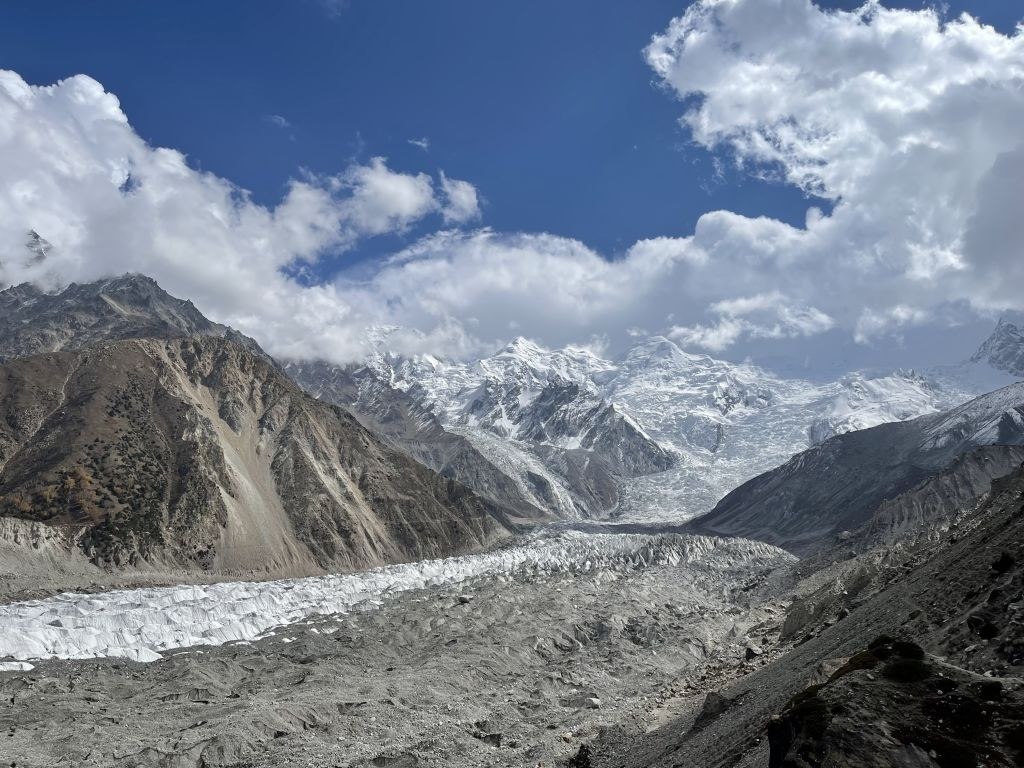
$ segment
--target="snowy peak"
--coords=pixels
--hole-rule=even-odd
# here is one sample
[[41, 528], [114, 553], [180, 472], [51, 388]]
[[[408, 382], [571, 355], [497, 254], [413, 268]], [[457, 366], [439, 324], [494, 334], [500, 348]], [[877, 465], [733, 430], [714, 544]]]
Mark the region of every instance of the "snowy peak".
[[[457, 434], [515, 483], [521, 498], [558, 516], [609, 514], [640, 520], [686, 520], [707, 511], [733, 487], [836, 435], [946, 410], [1006, 382], [1004, 373], [993, 387], [978, 383], [996, 372], [986, 363], [965, 363], [942, 374], [897, 371], [883, 375], [853, 373], [830, 383], [782, 377], [748, 362], [731, 362], [688, 352], [664, 335], [641, 339], [623, 354], [611, 360], [582, 345], [552, 349], [525, 337], [517, 337], [493, 353], [467, 362], [422, 355], [402, 356], [390, 342], [406, 332], [397, 328], [380, 332], [371, 366], [379, 379], [364, 386], [388, 386], [400, 391], [451, 433]], [[374, 402], [379, 397], [363, 392], [362, 402]], [[1005, 339], [1015, 338], [1009, 328], [1002, 329]]]
[[995, 369], [1009, 373], [1016, 376], [1024, 376], [1024, 325], [1020, 325], [1013, 322], [1007, 317], [1002, 317], [998, 322], [991, 336], [986, 340], [972, 357], [973, 362], [985, 362]]
[[496, 354], [481, 359], [477, 364], [484, 375], [517, 379], [527, 390], [550, 383], [572, 383], [585, 387], [589, 385], [595, 375], [613, 368], [614, 364], [600, 357], [587, 348], [571, 346], [556, 350], [549, 349], [522, 337], [517, 337]]
[[663, 336], [652, 336], [632, 347], [622, 358], [622, 367], [633, 371], [659, 369], [683, 370], [711, 361], [709, 357], [691, 354], [684, 351], [671, 340]]
[[519, 336], [510, 341], [495, 357], [506, 357], [524, 359], [538, 359], [550, 353], [549, 351], [532, 340], [525, 337]]
[[626, 478], [662, 471], [676, 464], [675, 451], [653, 439], [625, 408], [617, 408], [604, 384], [618, 373], [617, 365], [582, 345], [552, 350], [521, 336], [489, 356], [466, 362], [439, 359], [425, 354], [402, 357], [379, 347], [371, 362], [378, 381], [395, 388], [438, 419], [444, 429], [468, 440], [488, 461], [515, 482], [523, 499], [560, 516], [607, 514], [618, 505], [618, 485]]
[[886, 376], [869, 376], [858, 372], [847, 375], [838, 381], [836, 393], [825, 413], [810, 425], [808, 432], [810, 444], [816, 445], [832, 437], [894, 421], [900, 421], [935, 412], [951, 405], [949, 395], [928, 379], [914, 371], [894, 371]]

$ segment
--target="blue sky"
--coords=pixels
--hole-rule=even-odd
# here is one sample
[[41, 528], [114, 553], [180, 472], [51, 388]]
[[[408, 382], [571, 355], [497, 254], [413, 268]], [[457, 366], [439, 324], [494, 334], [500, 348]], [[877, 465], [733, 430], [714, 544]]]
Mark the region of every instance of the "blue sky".
[[[699, 215], [716, 207], [800, 223], [808, 202], [800, 191], [728, 171], [720, 178], [709, 152], [693, 145], [679, 124], [680, 104], [656, 84], [641, 50], [687, 4], [674, 0], [582, 0], [481, 3], [474, 0], [411, 2], [352, 0], [343, 3], [267, 0], [238, 3], [187, 0], [171, 3], [105, 2], [101, 14], [90, 3], [45, 1], [7, 5], [0, 31], [0, 67], [13, 69], [34, 84], [47, 84], [80, 72], [90, 75], [116, 94], [138, 133], [154, 145], [179, 148], [197, 166], [234, 181], [267, 205], [275, 203], [299, 168], [336, 173], [354, 160], [380, 155], [404, 171], [439, 167], [474, 182], [486, 200], [484, 223], [504, 231], [546, 231], [579, 239], [612, 256], [643, 237], [690, 234]], [[949, 14], [965, 8], [1009, 29], [1019, 16], [1008, 2], [950, 3]], [[395, 247], [390, 238], [347, 254], [346, 259], [366, 258]], [[407, 141], [428, 137], [428, 153]], [[825, 6], [853, 9], [860, 2], [832, 2]], [[267, 118], [283, 116], [292, 125], [283, 128]]]
[[[686, 134], [678, 125], [679, 104], [655, 85], [641, 49], [681, 9], [678, 0], [482, 3], [471, 1], [403, 2], [352, 0], [331, 14], [316, 0], [289, 3], [258, 0], [244, 5], [187, 1], [163, 5], [113, 2], [99, 15], [82, 3], [30, 3], [8, 8], [0, 39], [0, 65], [17, 71], [31, 83], [46, 84], [79, 72], [91, 75], [117, 95], [137, 131], [152, 144], [179, 148], [196, 164], [251, 190], [258, 201], [274, 204], [299, 167], [335, 173], [354, 160], [382, 154], [395, 167], [410, 170], [438, 167], [475, 183], [486, 200], [485, 222], [499, 230], [549, 231], [580, 239], [608, 254], [622, 250], [641, 237], [688, 234], [700, 214], [713, 207], [784, 217], [802, 216], [804, 205], [799, 192], [742, 178], [717, 179], [709, 153], [689, 146]], [[351, 259], [394, 244], [366, 243]], [[45, 56], [41, 52], [33, 28], [46, 28]], [[428, 153], [407, 141], [428, 137]], [[291, 127], [280, 127], [266, 117], [285, 117]]]
[[[49, 84], [75, 74], [88, 74], [116, 96], [136, 133], [151, 145], [180, 149], [194, 168], [211, 172], [251, 192], [255, 202], [272, 209], [286, 195], [288, 182], [304, 171], [332, 175], [381, 155], [395, 172], [445, 174], [474, 184], [483, 201], [480, 223], [499, 232], [550, 233], [579, 241], [608, 259], [619, 259], [636, 241], [653, 237], [687, 238], [703, 214], [720, 209], [749, 217], [765, 216], [801, 228], [811, 204], [830, 212], [831, 205], [790, 184], [764, 180], [731, 164], [728, 149], [698, 145], [679, 121], [687, 102], [653, 71], [643, 52], [650, 40], [685, 10], [685, 2], [582, 0], [482, 3], [471, 0], [399, 3], [388, 0], [216, 3], [189, 0], [159, 4], [124, 1], [96, 4], [45, 1], [6, 5], [0, 25], [0, 68], [14, 70], [31, 85]], [[398, 232], [363, 238], [356, 247], [330, 249], [310, 266], [305, 279], [318, 282], [355, 263], [372, 263], [437, 228], [419, 219]], [[947, 18], [967, 9], [1008, 36], [1022, 14], [1012, 2], [948, 2]], [[855, 9], [859, 2], [819, 3], [822, 8]], [[426, 148], [409, 143], [423, 137], [430, 143]]]

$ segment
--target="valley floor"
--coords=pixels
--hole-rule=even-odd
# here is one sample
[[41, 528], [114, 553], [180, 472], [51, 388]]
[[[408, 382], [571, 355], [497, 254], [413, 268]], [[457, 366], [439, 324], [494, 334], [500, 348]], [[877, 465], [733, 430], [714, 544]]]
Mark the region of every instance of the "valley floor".
[[[250, 631], [261, 638], [168, 651], [154, 664], [119, 658], [35, 661], [33, 670], [0, 673], [0, 751], [20, 766], [85, 765], [236, 766], [421, 766], [554, 765], [613, 727], [640, 734], [703, 700], [704, 693], [764, 662], [745, 662], [745, 646], [772, 646], [785, 612], [769, 572], [793, 559], [763, 544], [689, 537], [567, 533], [515, 548], [484, 565], [431, 572], [422, 583], [394, 581], [354, 599], [342, 599], [338, 577], [247, 585], [262, 595], [284, 589], [275, 599], [246, 603], [279, 627], [269, 632], [232, 622], [230, 605], [212, 614], [202, 599], [212, 588], [128, 592], [33, 602], [37, 626], [56, 622], [67, 643], [50, 651], [88, 653], [85, 636], [94, 637], [93, 652], [109, 652], [116, 637], [123, 648], [166, 645], [158, 625], [124, 618], [168, 609], [152, 602], [154, 593], [174, 594], [179, 625], [190, 611], [216, 641]], [[289, 599], [293, 615], [275, 620], [272, 606]], [[25, 603], [3, 607], [8, 628], [17, 609], [26, 621]], [[20, 655], [44, 655], [42, 645]]]

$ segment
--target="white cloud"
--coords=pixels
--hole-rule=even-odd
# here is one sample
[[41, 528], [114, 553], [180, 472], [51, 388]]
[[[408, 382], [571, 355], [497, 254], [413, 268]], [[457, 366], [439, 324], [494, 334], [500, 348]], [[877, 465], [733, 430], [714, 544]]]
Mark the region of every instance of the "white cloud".
[[727, 149], [739, 166], [773, 174], [835, 204], [830, 216], [811, 211], [804, 229], [717, 212], [702, 218], [696, 236], [719, 269], [747, 285], [781, 291], [809, 305], [821, 306], [861, 340], [935, 315], [940, 307], [963, 301], [980, 313], [1021, 306], [1024, 297], [1005, 288], [1023, 260], [1019, 214], [1010, 213], [1024, 183], [1020, 126], [1024, 124], [1024, 32], [1009, 37], [966, 16], [944, 24], [935, 11], [891, 10], [871, 1], [854, 12], [825, 12], [806, 0], [702, 0], [652, 40], [647, 59], [669, 89], [691, 100], [682, 120], [697, 142], [712, 150]]
[[446, 223], [463, 224], [479, 219], [481, 214], [479, 204], [478, 193], [474, 185], [466, 181], [451, 179], [441, 172], [441, 187], [446, 200], [442, 213]]
[[[691, 345], [718, 351], [743, 340], [803, 338], [837, 327], [861, 342], [969, 312], [1024, 308], [1024, 226], [1019, 193], [1024, 184], [1024, 31], [1008, 37], [965, 17], [944, 24], [934, 11], [889, 10], [872, 3], [855, 12], [825, 12], [805, 0], [699, 0], [650, 43], [647, 58], [669, 92], [680, 97], [684, 124], [697, 143], [756, 175], [769, 175], [826, 199], [828, 205], [810, 207], [801, 225], [718, 210], [702, 215], [690, 237], [650, 237], [616, 254], [599, 254], [578, 241], [550, 234], [443, 231], [426, 236], [392, 258], [339, 275], [329, 284], [306, 287], [286, 276], [311, 265], [327, 250], [345, 250], [374, 235], [407, 232], [420, 221], [462, 226], [480, 218], [480, 195], [468, 181], [394, 172], [381, 157], [333, 176], [308, 175], [292, 182], [276, 207], [259, 206], [226, 180], [194, 170], [173, 150], [148, 147], [132, 130], [114, 97], [89, 78], [77, 77], [48, 88], [29, 87], [14, 73], [0, 74], [0, 278], [8, 282], [29, 279], [88, 279], [126, 270], [145, 271], [219, 320], [251, 333], [278, 355], [320, 355], [337, 361], [359, 354], [366, 326], [393, 323], [407, 328], [392, 335], [401, 347], [459, 355], [504, 340], [511, 331], [555, 345], [602, 337], [620, 346], [638, 329], [670, 333]], [[18, 258], [30, 227], [55, 244], [45, 266]]]
[[713, 325], [674, 326], [670, 329], [669, 336], [686, 344], [702, 347], [714, 351], [720, 351], [743, 339], [776, 339], [812, 336], [831, 329], [834, 323], [833, 319], [817, 308], [793, 303], [789, 298], [777, 292], [771, 292], [718, 301], [712, 304], [708, 309], [719, 317]]
[[426, 152], [429, 151], [430, 142], [428, 137], [422, 137], [420, 138], [408, 139], [407, 143], [411, 145], [419, 148]]
[[276, 114], [269, 114], [264, 116], [264, 120], [274, 126], [281, 129], [288, 129], [292, 127], [292, 125], [288, 119], [283, 116]]
[[333, 196], [343, 192], [345, 196], [337, 205], [343, 218], [353, 229], [357, 236], [377, 235], [406, 229], [409, 225], [438, 210], [440, 204], [434, 195], [433, 182], [428, 175], [421, 173], [414, 176], [392, 172], [387, 166], [384, 158], [375, 157], [366, 165], [352, 167], [344, 175], [323, 179], [322, 186], [329, 188]]
[[879, 311], [868, 308], [862, 312], [856, 323], [854, 338], [861, 343], [866, 343], [882, 333], [897, 331], [903, 328], [922, 325], [931, 319], [930, 313], [925, 310], [898, 304], [883, 310]]
[[[148, 146], [132, 129], [116, 98], [90, 77], [78, 76], [48, 87], [31, 87], [13, 72], [0, 72], [0, 268], [0, 280], [7, 284], [29, 280], [49, 286], [137, 270], [153, 276], [172, 293], [191, 298], [214, 317], [253, 334], [278, 354], [319, 354], [335, 358], [356, 355], [354, 313], [332, 286], [305, 287], [287, 277], [283, 269], [315, 261], [325, 250], [340, 251], [353, 247], [361, 238], [403, 230], [432, 214], [440, 214], [443, 206], [428, 175], [395, 173], [379, 157], [334, 176], [312, 176], [291, 182], [282, 201], [272, 209], [257, 204], [243, 191], [224, 179], [192, 169], [178, 151]], [[40, 233], [54, 246], [43, 264], [24, 258], [26, 233], [31, 229]]]

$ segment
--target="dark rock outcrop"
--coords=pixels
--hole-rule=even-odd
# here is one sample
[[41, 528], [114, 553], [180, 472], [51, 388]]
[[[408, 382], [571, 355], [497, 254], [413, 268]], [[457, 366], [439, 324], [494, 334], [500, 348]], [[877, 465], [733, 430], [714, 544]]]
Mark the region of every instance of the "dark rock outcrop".
[[1019, 693], [1005, 690], [1002, 683], [930, 657], [915, 643], [881, 638], [871, 647], [858, 652], [824, 683], [808, 687], [790, 699], [783, 711], [768, 722], [767, 732], [770, 749], [768, 768], [798, 768], [805, 766], [828, 768], [885, 768], [896, 765], [949, 766], [1015, 765], [1024, 757], [1024, 700]]
[[1012, 321], [1008, 317], [1004, 317], [999, 320], [995, 329], [991, 335], [979, 348], [971, 359], [976, 362], [984, 362], [999, 370], [1018, 376], [1024, 377], [1024, 328]]

